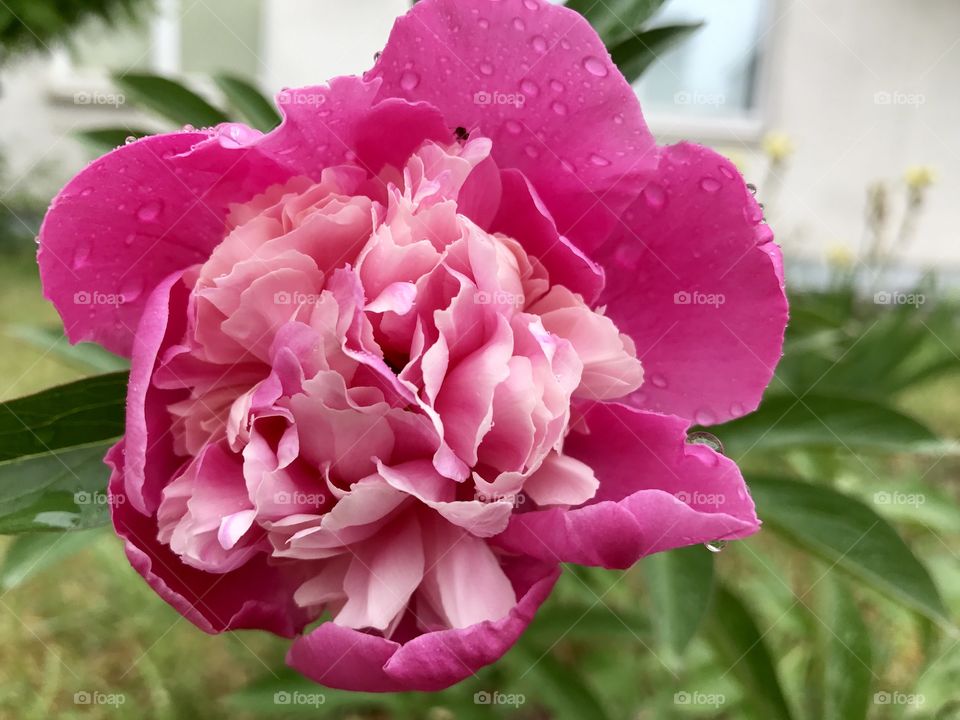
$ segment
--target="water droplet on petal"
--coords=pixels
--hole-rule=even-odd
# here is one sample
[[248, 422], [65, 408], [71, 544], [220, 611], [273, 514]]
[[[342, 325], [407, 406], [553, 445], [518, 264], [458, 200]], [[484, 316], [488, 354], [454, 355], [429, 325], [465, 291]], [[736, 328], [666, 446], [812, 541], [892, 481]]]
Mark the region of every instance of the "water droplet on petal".
[[124, 241], [125, 246], [130, 246], [134, 243], [136, 239], [136, 235], [131, 233], [131, 234], [127, 235]]
[[731, 417], [740, 417], [746, 414], [744, 405], [738, 402], [734, 402], [730, 407], [729, 410]]
[[530, 79], [525, 79], [520, 82], [520, 88], [523, 93], [532, 97], [536, 97], [539, 93], [540, 90], [538, 85]]
[[705, 445], [709, 447], [719, 454], [723, 454], [724, 450], [722, 443], [718, 438], [709, 432], [701, 431], [696, 431], [691, 433], [687, 437], [687, 443], [695, 445]]
[[86, 197], [92, 194], [93, 192], [93, 188], [91, 187], [87, 187], [82, 190], [81, 189], [80, 195], [84, 197]]
[[717, 192], [721, 187], [721, 183], [713, 177], [708, 176], [701, 179], [700, 186], [704, 191], [712, 193]]
[[525, 152], [530, 158], [535, 159], [539, 157], [539, 150], [535, 146], [531, 145], [527, 145], [525, 148]]
[[539, 6], [536, 0], [523, 0], [523, 3], [527, 9], [532, 10], [538, 10]]
[[642, 194], [648, 206], [654, 209], [659, 209], [664, 207], [667, 201], [667, 197], [663, 188], [658, 183], [651, 183], [644, 188]]
[[72, 265], [73, 269], [79, 269], [85, 266], [89, 259], [91, 248], [89, 244], [84, 242], [77, 245], [74, 254]]
[[547, 49], [548, 45], [546, 39], [540, 35], [536, 35], [531, 38], [530, 43], [534, 50], [539, 53], [544, 53]]
[[610, 161], [606, 158], [600, 155], [594, 153], [589, 156], [589, 159], [592, 164], [598, 167], [605, 167], [610, 165]]
[[182, 131], [185, 132], [193, 132], [195, 131], [195, 127], [191, 124], [187, 124], [182, 127]]
[[588, 56], [583, 61], [583, 67], [591, 74], [598, 77], [606, 77], [609, 72], [607, 65], [597, 57], [593, 56]]
[[142, 278], [131, 278], [123, 287], [120, 294], [124, 303], [129, 303], [134, 301], [143, 293], [143, 282]]
[[156, 222], [162, 212], [163, 206], [163, 202], [158, 200], [146, 203], [140, 207], [137, 213], [137, 218], [142, 222]]
[[132, 135], [131, 136], [127, 136], [125, 139], [125, 144], [128, 145], [133, 143], [137, 141], [138, 137]]
[[710, 425], [716, 423], [716, 418], [713, 412], [705, 407], [695, 412], [694, 417], [695, 422], [700, 425]]
[[400, 84], [401, 88], [407, 91], [410, 91], [416, 88], [420, 82], [420, 78], [418, 74], [412, 71], [406, 70], [408, 71], [403, 72], [400, 78]]
[[565, 86], [558, 80], [554, 79], [549, 82], [551, 88], [554, 92], [561, 93], [565, 91]]
[[756, 204], [751, 202], [746, 206], [744, 208], [744, 216], [751, 224], [756, 224], [762, 221], [764, 217], [762, 209]]
[[516, 30], [521, 31], [525, 30], [526, 26], [524, 21], [519, 17], [515, 17], [513, 20], [513, 26]]
[[482, 29], [488, 29], [490, 25], [489, 20], [485, 19], [487, 18], [479, 18], [478, 20], [478, 24], [481, 28]]
[[551, 106], [552, 110], [557, 114], [563, 116], [567, 115], [568, 109], [566, 105], [559, 101], [555, 101]]
[[623, 115], [618, 113], [613, 117], [614, 123], [619, 125], [624, 123], [624, 117]]
[[727, 545], [727, 541], [721, 540], [716, 540], [704, 544], [707, 550], [713, 553], [720, 553]]
[[729, 179], [735, 179], [735, 173], [729, 168], [725, 165], [719, 165], [719, 169], [722, 174]]
[[481, 74], [489, 76], [493, 74], [494, 70], [493, 65], [487, 62], [482, 62], [479, 66], [479, 70]]
[[522, 126], [519, 122], [515, 120], [509, 119], [504, 124], [505, 129], [510, 133], [516, 135], [520, 134], [522, 131]]
[[650, 378], [651, 383], [656, 387], [661, 389], [667, 387], [668, 383], [665, 377], [659, 374], [652, 374]]

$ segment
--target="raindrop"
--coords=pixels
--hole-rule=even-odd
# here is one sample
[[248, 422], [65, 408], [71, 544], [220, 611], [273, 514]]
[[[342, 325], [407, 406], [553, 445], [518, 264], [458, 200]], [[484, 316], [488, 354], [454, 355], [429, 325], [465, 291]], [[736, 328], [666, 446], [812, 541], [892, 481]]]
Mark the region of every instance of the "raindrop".
[[485, 30], [489, 28], [490, 24], [488, 19], [482, 17], [478, 19], [478, 24], [480, 28]]
[[523, 0], [525, 7], [530, 10], [537, 10], [539, 6], [535, 0]]
[[90, 255], [91, 249], [90, 245], [86, 243], [82, 243], [77, 245], [74, 255], [72, 265], [74, 270], [84, 267], [87, 263]]
[[724, 449], [722, 443], [718, 438], [709, 432], [701, 431], [696, 431], [691, 433], [687, 437], [687, 443], [695, 445], [705, 445], [709, 447], [719, 454], [724, 454]]
[[610, 161], [604, 157], [594, 153], [589, 156], [589, 159], [592, 164], [598, 167], [605, 167], [610, 165]]
[[525, 30], [526, 28], [525, 22], [519, 17], [515, 17], [513, 20], [513, 25], [516, 30], [521, 31]]
[[624, 119], [623, 115], [618, 113], [619, 114], [615, 115], [613, 119], [615, 124], [622, 124], [624, 123]]
[[746, 414], [745, 408], [742, 404], [738, 402], [734, 402], [729, 409], [730, 415], [733, 417], [740, 417]]
[[420, 76], [414, 72], [408, 70], [408, 71], [403, 72], [400, 78], [400, 84], [401, 88], [407, 91], [410, 91], [414, 89], [420, 84]]
[[124, 241], [125, 246], [130, 246], [134, 243], [136, 239], [136, 235], [131, 233], [131, 234], [127, 235]]
[[83, 189], [80, 193], [81, 196], [86, 197], [92, 194], [93, 193], [93, 189], [92, 187], [88, 187]]
[[555, 101], [551, 106], [552, 110], [557, 114], [561, 116], [567, 115], [568, 109], [566, 105], [559, 101]]
[[382, 51], [378, 51], [374, 53], [373, 58], [375, 62], [379, 60], [382, 55]]
[[182, 127], [182, 131], [185, 132], [191, 132], [195, 131], [195, 127], [191, 124], [187, 124]]
[[712, 193], [717, 192], [721, 187], [721, 183], [713, 177], [708, 176], [701, 179], [700, 186], [704, 191]]
[[644, 188], [643, 192], [643, 196], [648, 206], [654, 209], [659, 209], [664, 207], [667, 201], [667, 197], [665, 191], [659, 184], [651, 183]]
[[523, 93], [532, 97], [536, 97], [539, 93], [539, 87], [536, 83], [529, 79], [525, 79], [520, 82], [520, 88]]
[[151, 201], [141, 206], [137, 212], [137, 218], [142, 222], [155, 222], [159, 217], [163, 208], [163, 203], [160, 201]]
[[716, 540], [704, 544], [704, 547], [708, 550], [713, 553], [719, 553], [728, 545], [727, 541], [721, 540]]
[[519, 135], [522, 130], [522, 126], [519, 122], [515, 120], [510, 119], [505, 122], [504, 126], [508, 132], [515, 135]]
[[125, 145], [129, 145], [137, 141], [138, 137], [132, 135], [131, 136], [127, 136], [125, 139]]
[[756, 196], [757, 192], [757, 187], [755, 184], [751, 183], [747, 183], [746, 186], [752, 195]]
[[710, 425], [715, 423], [716, 419], [714, 413], [710, 410], [706, 408], [703, 408], [695, 412], [694, 417], [695, 422], [700, 425]]
[[735, 179], [735, 173], [731, 169], [724, 165], [719, 165], [719, 169], [722, 174], [729, 179]]
[[591, 74], [598, 77], [605, 77], [608, 75], [609, 71], [605, 63], [595, 56], [588, 56], [583, 61], [583, 67]]
[[549, 82], [551, 88], [554, 92], [561, 93], [565, 91], [565, 86], [558, 80], [554, 79]]
[[489, 62], [484, 62], [479, 65], [479, 71], [484, 75], [491, 76], [494, 71], [494, 67]]
[[548, 45], [546, 39], [539, 35], [537, 35], [532, 37], [530, 41], [531, 45], [536, 52], [540, 53], [544, 53], [547, 49]]
[[134, 302], [142, 294], [143, 288], [143, 281], [139, 278], [131, 279], [128, 283], [124, 285], [120, 293], [124, 303]]
[[650, 378], [651, 383], [656, 387], [661, 389], [667, 387], [668, 383], [665, 377], [659, 374], [653, 374]]
[[525, 154], [532, 159], [538, 158], [540, 153], [538, 149], [532, 145], [527, 145], [525, 148]]

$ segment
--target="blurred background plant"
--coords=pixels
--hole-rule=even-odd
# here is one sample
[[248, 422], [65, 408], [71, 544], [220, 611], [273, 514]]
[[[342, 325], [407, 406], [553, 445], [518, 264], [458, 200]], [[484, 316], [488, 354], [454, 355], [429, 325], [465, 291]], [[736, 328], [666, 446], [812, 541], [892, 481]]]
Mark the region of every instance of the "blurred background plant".
[[[0, 459], [0, 578], [0, 718], [200, 717], [512, 718], [756, 718], [766, 720], [960, 718], [960, 574], [958, 457], [960, 340], [956, 299], [937, 273], [899, 275], [901, 259], [912, 243], [935, 180], [932, 169], [920, 165], [868, 188], [861, 249], [838, 244], [815, 270], [794, 273], [785, 357], [759, 411], [710, 431], [744, 470], [766, 528], [754, 538], [727, 546], [693, 547], [647, 558], [626, 573], [570, 567], [522, 640], [503, 660], [456, 687], [437, 694], [367, 695], [330, 691], [298, 678], [282, 665], [287, 642], [252, 632], [206, 637], [159, 600], [131, 568], [108, 527], [102, 495], [107, 473], [98, 460], [104, 445], [121, 432], [125, 361], [91, 346], [68, 346], [53, 312], [41, 297], [31, 250], [46, 199], [7, 176], [0, 181], [0, 330], [5, 338], [0, 373], [12, 383], [0, 398], [0, 436], [16, 450]], [[79, 139], [98, 153], [157, 129], [240, 120], [266, 131], [280, 120], [270, 101], [241, 73], [169, 78], [143, 71], [115, 73], [112, 90], [143, 111], [140, 121], [82, 129]], [[570, 1], [600, 31], [620, 66], [635, 80], [672, 44], [690, 37], [700, 24], [659, 21], [660, 0]], [[69, 35], [84, 3], [6, 2], [20, 17], [19, 26], [0, 10], [0, 59]], [[762, 139], [763, 163], [731, 155], [757, 187], [775, 229], [784, 179], [800, 146], [786, 133], [772, 131]], [[64, 407], [75, 431], [58, 435], [57, 459], [32, 447], [16, 417], [63, 420]], [[134, 2], [86, 3], [94, 14], [125, 15]], [[77, 381], [67, 388], [11, 400], [67, 381]], [[22, 35], [48, 21], [32, 40]]]

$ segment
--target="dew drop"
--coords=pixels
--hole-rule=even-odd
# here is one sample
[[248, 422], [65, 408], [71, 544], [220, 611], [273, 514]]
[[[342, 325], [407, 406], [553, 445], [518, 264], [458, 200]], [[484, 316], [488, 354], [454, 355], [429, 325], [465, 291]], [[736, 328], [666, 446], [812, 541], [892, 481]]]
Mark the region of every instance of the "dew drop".
[[522, 31], [526, 29], [526, 25], [524, 21], [519, 17], [515, 17], [512, 24], [515, 29], [519, 31]]
[[522, 126], [519, 122], [515, 120], [509, 119], [504, 124], [505, 129], [510, 133], [514, 135], [519, 135], [522, 131]]
[[727, 541], [721, 540], [716, 540], [704, 544], [704, 547], [708, 550], [713, 553], [720, 553], [727, 545]]
[[701, 179], [700, 184], [701, 189], [707, 192], [712, 193], [717, 192], [721, 187], [721, 183], [715, 178], [707, 176]]
[[89, 259], [91, 248], [89, 244], [85, 243], [77, 244], [74, 254], [72, 265], [73, 269], [79, 269], [85, 266]]
[[736, 402], [731, 405], [729, 409], [730, 415], [735, 418], [740, 417], [746, 414], [745, 408], [740, 402]]
[[613, 119], [615, 124], [622, 125], [624, 122], [624, 117], [623, 115], [619, 113], [615, 115]]
[[124, 141], [126, 145], [129, 145], [137, 141], [138, 137], [132, 135], [131, 136], [127, 136]]
[[528, 145], [524, 148], [526, 155], [532, 159], [538, 158], [540, 154], [538, 149], [532, 145]]
[[490, 25], [489, 20], [485, 19], [487, 18], [479, 18], [478, 20], [478, 24], [481, 28], [482, 29], [488, 29]]
[[609, 72], [607, 65], [598, 58], [594, 56], [587, 56], [583, 61], [583, 67], [591, 74], [598, 77], [606, 77]]
[[752, 202], [743, 208], [744, 216], [751, 224], [757, 224], [763, 220], [763, 211], [759, 206]]
[[408, 70], [403, 72], [400, 78], [400, 84], [401, 88], [407, 91], [410, 91], [414, 89], [419, 85], [420, 81], [419, 75], [412, 71]]
[[716, 423], [716, 418], [713, 412], [705, 407], [695, 412], [694, 417], [695, 422], [700, 425], [710, 425]]
[[191, 124], [187, 124], [182, 127], [182, 131], [185, 132], [191, 132], [195, 131], [195, 127]]
[[667, 197], [663, 187], [656, 183], [651, 183], [645, 187], [642, 193], [645, 201], [650, 208], [657, 209], [663, 208], [666, 205]]
[[523, 93], [532, 97], [538, 96], [540, 91], [539, 87], [536, 83], [529, 79], [525, 79], [520, 82], [520, 88]]
[[687, 437], [687, 443], [695, 445], [705, 445], [709, 447], [719, 454], [724, 454], [724, 449], [720, 440], [711, 433], [704, 431], [696, 431], [691, 433]]
[[554, 101], [551, 106], [552, 110], [558, 115], [563, 116], [567, 115], [568, 111], [567, 106], [563, 103], [559, 101]]
[[558, 80], [552, 79], [549, 84], [551, 88], [554, 92], [561, 93], [565, 91], [565, 86]]
[[139, 298], [143, 291], [143, 280], [139, 278], [131, 278], [122, 288], [120, 293], [124, 303], [129, 303], [134, 301]]
[[488, 76], [493, 75], [494, 69], [493, 65], [487, 62], [484, 62], [479, 65], [479, 71], [484, 75]]
[[610, 165], [610, 161], [606, 158], [600, 155], [594, 153], [589, 156], [589, 161], [594, 165], [598, 167], [605, 167]]
[[667, 387], [668, 383], [665, 377], [659, 374], [653, 374], [650, 378], [651, 383], [656, 387], [661, 389]]
[[91, 187], [87, 187], [80, 191], [80, 196], [86, 197], [92, 194], [93, 192], [93, 188]]
[[523, 3], [527, 9], [532, 10], [537, 10], [539, 6], [536, 0], [523, 0]]
[[735, 173], [729, 168], [725, 165], [719, 165], [719, 169], [722, 174], [729, 179], [735, 179]]
[[546, 39], [542, 36], [536, 35], [531, 38], [530, 43], [534, 50], [539, 53], [544, 53], [547, 49], [548, 45]]
[[163, 204], [160, 200], [149, 202], [141, 206], [137, 212], [137, 218], [142, 222], [155, 222], [159, 217], [163, 208]]

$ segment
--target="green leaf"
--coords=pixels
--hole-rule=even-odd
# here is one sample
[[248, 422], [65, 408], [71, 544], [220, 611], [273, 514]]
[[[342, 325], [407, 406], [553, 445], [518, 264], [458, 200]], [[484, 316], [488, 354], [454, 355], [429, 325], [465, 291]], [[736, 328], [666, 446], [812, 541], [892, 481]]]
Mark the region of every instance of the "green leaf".
[[714, 580], [714, 567], [712, 554], [702, 546], [697, 545], [655, 554], [644, 559], [641, 566], [646, 575], [653, 604], [653, 617], [657, 618], [654, 628], [662, 646], [673, 656], [680, 657], [699, 628], [708, 608]]
[[124, 431], [125, 404], [128, 373], [118, 372], [84, 379], [0, 404], [0, 462], [24, 456], [44, 454], [52, 451], [119, 437]]
[[761, 633], [749, 611], [731, 591], [717, 583], [706, 628], [706, 634], [726, 674], [731, 673], [744, 688], [745, 701], [755, 709], [755, 718], [783, 720], [791, 720], [792, 715], [784, 697], [780, 682], [770, 653]]
[[129, 369], [129, 361], [108, 351], [93, 343], [83, 342], [72, 345], [65, 336], [60, 328], [48, 328], [29, 325], [15, 325], [7, 329], [7, 334], [33, 347], [43, 353], [48, 353], [85, 370], [97, 373], [107, 373]]
[[569, 0], [565, 6], [584, 15], [609, 47], [617, 40], [632, 33], [631, 28], [639, 28], [652, 17], [666, 0]]
[[82, 130], [76, 133], [77, 138], [95, 153], [102, 154], [109, 152], [125, 144], [130, 137], [139, 138], [154, 134], [147, 130], [122, 127], [115, 128], [102, 128]]
[[898, 451], [943, 451], [946, 447], [933, 431], [918, 421], [881, 402], [866, 399], [816, 393], [811, 393], [799, 399], [785, 395], [768, 396], [756, 412], [715, 429], [729, 455], [736, 458], [750, 452], [787, 449], [798, 447], [845, 447], [853, 450]]
[[872, 667], [872, 649], [870, 641], [870, 632], [854, 600], [845, 586], [839, 582], [834, 581], [831, 585], [828, 626], [826, 644], [824, 676], [825, 700], [824, 718], [842, 720], [866, 720], [868, 711], [873, 674]]
[[21, 584], [35, 575], [82, 550], [103, 536], [102, 530], [97, 529], [87, 531], [68, 533], [40, 533], [17, 536], [8, 546], [0, 570], [0, 591], [5, 592]]
[[100, 526], [109, 523], [109, 512], [106, 493], [109, 471], [102, 460], [112, 441], [92, 444], [40, 455], [0, 462], [0, 534], [46, 531], [81, 530]]
[[154, 112], [178, 125], [192, 125], [198, 127], [210, 127], [230, 120], [223, 112], [209, 103], [202, 97], [175, 80], [150, 74], [127, 73], [114, 76], [114, 82], [126, 95], [128, 99]]
[[252, 126], [264, 132], [274, 129], [281, 121], [280, 116], [273, 103], [268, 99], [254, 86], [242, 79], [231, 75], [222, 74], [214, 77], [216, 83], [225, 96], [231, 109]]
[[633, 82], [654, 62], [673, 46], [689, 36], [701, 27], [702, 23], [665, 25], [645, 30], [638, 30], [624, 37], [609, 47], [612, 58], [628, 81]]
[[787, 479], [750, 475], [747, 482], [757, 507], [757, 512], [767, 526], [830, 564], [842, 569], [900, 603], [945, 626], [952, 625], [939, 593], [927, 571], [891, 525], [870, 508], [854, 498], [840, 493], [828, 487]]

